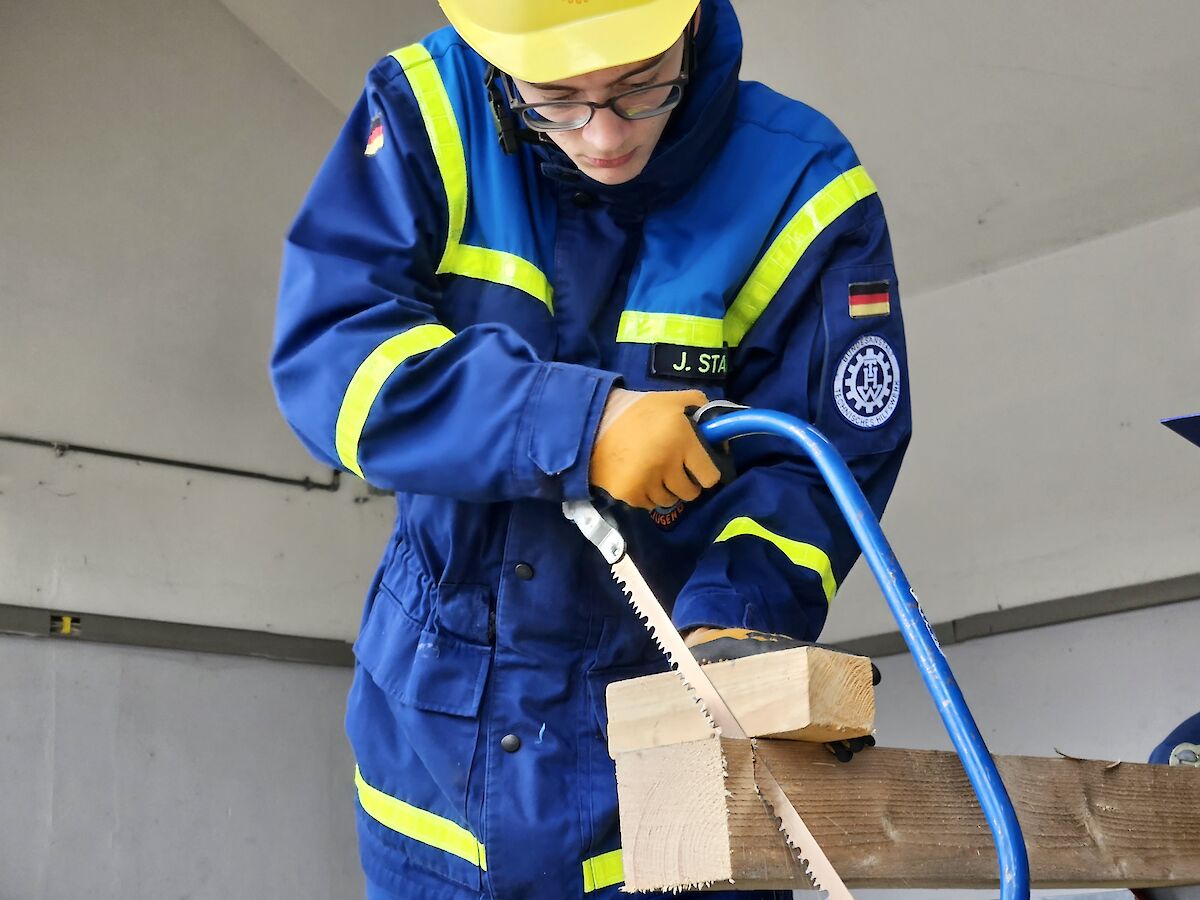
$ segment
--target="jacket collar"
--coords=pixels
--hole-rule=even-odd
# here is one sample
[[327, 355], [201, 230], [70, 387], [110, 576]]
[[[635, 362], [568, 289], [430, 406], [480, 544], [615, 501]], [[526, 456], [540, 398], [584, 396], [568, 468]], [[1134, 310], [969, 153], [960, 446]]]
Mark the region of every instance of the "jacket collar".
[[587, 176], [556, 146], [546, 142], [530, 145], [529, 149], [538, 161], [542, 174], [554, 181], [588, 192], [613, 205], [634, 212], [645, 212], [672, 203], [696, 182], [729, 133], [735, 105], [742, 50], [740, 26], [729, 0], [703, 0], [699, 31], [696, 41], [697, 63], [680, 105], [672, 112], [670, 121], [644, 170], [631, 181], [618, 185], [606, 185]]

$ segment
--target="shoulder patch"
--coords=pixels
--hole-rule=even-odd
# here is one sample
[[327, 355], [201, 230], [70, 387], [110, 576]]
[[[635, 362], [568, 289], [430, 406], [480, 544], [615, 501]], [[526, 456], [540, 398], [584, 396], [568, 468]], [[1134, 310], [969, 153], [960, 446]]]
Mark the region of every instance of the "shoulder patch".
[[901, 374], [896, 354], [884, 338], [877, 335], [867, 335], [860, 338], [845, 352], [836, 370], [833, 387], [837, 409], [846, 420], [858, 427], [866, 429], [879, 427], [889, 420], [898, 406], [901, 392]]
[[364, 152], [364, 156], [371, 157], [375, 156], [384, 145], [384, 132], [382, 124], [382, 117], [376, 114], [371, 121], [368, 137]]

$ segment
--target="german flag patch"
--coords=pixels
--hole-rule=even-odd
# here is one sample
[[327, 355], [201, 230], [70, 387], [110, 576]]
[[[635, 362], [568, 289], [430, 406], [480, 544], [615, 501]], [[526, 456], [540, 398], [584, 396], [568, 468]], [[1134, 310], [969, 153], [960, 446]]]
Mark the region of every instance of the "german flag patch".
[[377, 154], [384, 144], [384, 134], [382, 123], [381, 116], [377, 115], [372, 120], [367, 143], [365, 148], [364, 155], [368, 157], [372, 157]]
[[890, 314], [890, 281], [859, 282], [849, 284], [849, 314], [851, 318], [860, 318], [886, 316]]

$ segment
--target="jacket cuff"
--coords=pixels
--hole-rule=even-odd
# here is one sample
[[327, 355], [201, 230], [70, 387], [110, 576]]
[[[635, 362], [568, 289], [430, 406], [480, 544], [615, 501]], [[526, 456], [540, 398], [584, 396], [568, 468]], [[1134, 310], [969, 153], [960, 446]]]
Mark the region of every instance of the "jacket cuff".
[[619, 377], [616, 373], [573, 364], [547, 363], [526, 411], [525, 420], [528, 424], [528, 457], [542, 476], [557, 479], [563, 500], [586, 499], [589, 495], [588, 471], [596, 432], [610, 390]]
[[672, 611], [672, 619], [678, 630], [682, 632], [695, 627], [714, 627], [718, 628], [743, 627], [759, 630], [765, 630], [754, 604], [749, 602], [734, 590], [692, 593], [685, 592], [679, 596]]
[[770, 603], [755, 586], [745, 595], [733, 589], [681, 593], [676, 602], [672, 614], [673, 622], [681, 632], [696, 627], [742, 627], [763, 632], [783, 634], [801, 640], [816, 640], [823, 626], [824, 615], [820, 616], [820, 621], [814, 621], [813, 611], [790, 595], [781, 602]]

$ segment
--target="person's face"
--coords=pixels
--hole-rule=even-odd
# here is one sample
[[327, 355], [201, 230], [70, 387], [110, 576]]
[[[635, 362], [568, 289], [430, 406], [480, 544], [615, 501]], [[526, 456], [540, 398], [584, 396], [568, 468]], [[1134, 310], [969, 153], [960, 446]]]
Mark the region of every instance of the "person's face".
[[[649, 118], [629, 121], [620, 117], [610, 107], [596, 110], [590, 122], [578, 129], [545, 133], [587, 176], [606, 184], [620, 184], [635, 178], [645, 167], [668, 122], [670, 112]], [[525, 103], [559, 100], [584, 100], [604, 102], [614, 95], [646, 85], [672, 80], [679, 76], [683, 60], [683, 40], [682, 36], [671, 48], [651, 60], [598, 70], [550, 84], [536, 84], [514, 79], [518, 92]]]

